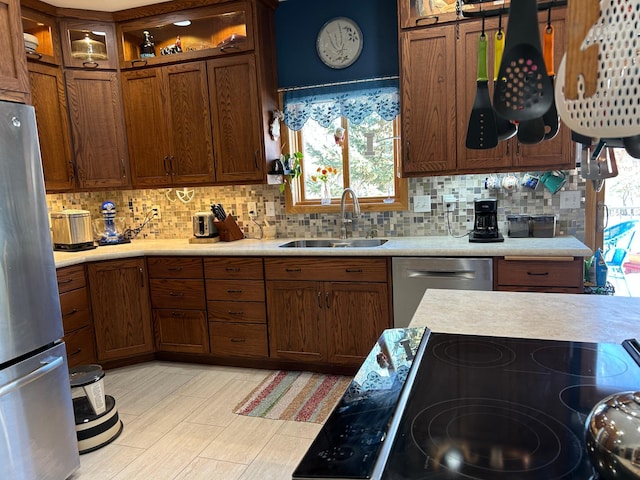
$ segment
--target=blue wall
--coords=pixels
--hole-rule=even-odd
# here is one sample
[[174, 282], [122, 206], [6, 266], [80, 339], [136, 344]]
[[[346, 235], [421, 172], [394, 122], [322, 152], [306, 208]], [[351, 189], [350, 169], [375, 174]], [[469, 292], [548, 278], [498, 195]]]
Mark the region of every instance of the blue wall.
[[[280, 88], [304, 86], [397, 75], [399, 70], [397, 20], [397, 0], [287, 0], [280, 3], [275, 13], [278, 76]], [[316, 38], [320, 29], [328, 20], [341, 16], [351, 18], [359, 25], [363, 35], [363, 49], [358, 60], [345, 69], [333, 69], [325, 65], [318, 57], [316, 50]]]

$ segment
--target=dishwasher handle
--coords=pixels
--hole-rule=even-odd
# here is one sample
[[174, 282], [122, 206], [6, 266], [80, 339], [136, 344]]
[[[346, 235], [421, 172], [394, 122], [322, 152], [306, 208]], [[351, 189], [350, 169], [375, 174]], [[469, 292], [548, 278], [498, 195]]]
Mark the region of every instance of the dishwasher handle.
[[476, 279], [476, 272], [473, 270], [419, 270], [409, 269], [405, 272], [408, 278], [451, 278]]

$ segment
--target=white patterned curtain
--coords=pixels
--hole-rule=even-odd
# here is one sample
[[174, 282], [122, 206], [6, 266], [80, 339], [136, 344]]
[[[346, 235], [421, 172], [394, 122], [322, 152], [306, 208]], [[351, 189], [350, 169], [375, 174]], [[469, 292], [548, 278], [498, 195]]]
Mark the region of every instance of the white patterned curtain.
[[365, 81], [339, 85], [294, 89], [284, 92], [284, 121], [288, 128], [294, 131], [300, 130], [310, 117], [325, 127], [329, 127], [335, 119], [344, 116], [355, 124], [361, 123], [366, 117], [375, 112], [379, 114], [381, 118], [388, 121], [393, 120], [400, 112], [399, 90], [397, 78], [383, 80]]

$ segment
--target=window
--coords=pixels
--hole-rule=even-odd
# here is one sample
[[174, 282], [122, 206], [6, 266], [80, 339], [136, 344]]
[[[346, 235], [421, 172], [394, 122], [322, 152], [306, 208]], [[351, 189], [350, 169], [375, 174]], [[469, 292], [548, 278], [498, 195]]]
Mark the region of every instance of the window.
[[[375, 111], [356, 124], [345, 117], [337, 118], [327, 126], [322, 126], [315, 120], [309, 119], [299, 131], [288, 133], [292, 151], [299, 151], [303, 153], [302, 174], [296, 183], [291, 194], [287, 196], [287, 211], [294, 213], [335, 211], [339, 208], [340, 200], [344, 188], [350, 187], [357, 193], [361, 207], [364, 211], [401, 210], [407, 209], [407, 181], [398, 177], [399, 153], [399, 117], [389, 120], [383, 120]], [[337, 175], [329, 173], [327, 182], [332, 200], [331, 205], [321, 205], [322, 182], [318, 180], [318, 171], [330, 167], [337, 170]]]

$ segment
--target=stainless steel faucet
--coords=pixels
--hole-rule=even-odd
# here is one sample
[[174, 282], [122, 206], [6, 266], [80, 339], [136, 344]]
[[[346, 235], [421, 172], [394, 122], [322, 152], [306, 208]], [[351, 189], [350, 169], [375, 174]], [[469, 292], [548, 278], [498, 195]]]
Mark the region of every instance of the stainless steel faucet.
[[[341, 201], [341, 206], [340, 210], [341, 214], [341, 239], [347, 239], [347, 233], [346, 224], [351, 222], [352, 226], [352, 235], [354, 230], [353, 223], [357, 222], [357, 218], [359, 217], [361, 212], [359, 203], [358, 198], [354, 190], [350, 188], [345, 188], [342, 194]], [[345, 200], [347, 193], [351, 194], [353, 202], [353, 213], [352, 218], [347, 218], [345, 210]]]

